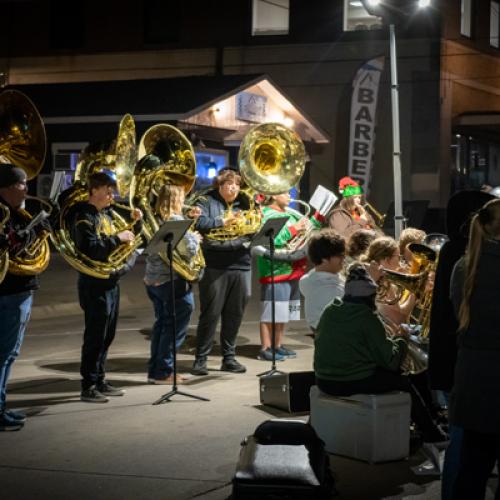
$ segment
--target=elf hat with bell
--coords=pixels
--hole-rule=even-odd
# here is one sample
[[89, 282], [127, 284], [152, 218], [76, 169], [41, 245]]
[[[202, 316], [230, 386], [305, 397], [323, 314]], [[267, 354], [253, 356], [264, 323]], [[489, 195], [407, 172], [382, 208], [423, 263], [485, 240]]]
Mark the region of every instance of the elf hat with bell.
[[339, 184], [339, 193], [345, 198], [352, 196], [358, 195], [362, 195], [363, 191], [360, 185], [354, 180], [347, 176], [340, 179]]

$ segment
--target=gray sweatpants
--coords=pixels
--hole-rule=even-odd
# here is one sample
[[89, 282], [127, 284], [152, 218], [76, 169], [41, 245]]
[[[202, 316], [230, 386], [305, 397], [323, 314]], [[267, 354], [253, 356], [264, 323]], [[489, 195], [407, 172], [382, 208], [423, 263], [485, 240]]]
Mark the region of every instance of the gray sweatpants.
[[222, 270], [210, 268], [206, 268], [202, 279], [199, 284], [200, 317], [197, 330], [196, 349], [196, 358], [205, 360], [211, 351], [218, 322], [221, 317], [221, 328], [220, 335], [222, 356], [226, 359], [235, 358], [235, 341], [243, 316], [245, 308], [251, 294], [251, 271], [233, 270]]

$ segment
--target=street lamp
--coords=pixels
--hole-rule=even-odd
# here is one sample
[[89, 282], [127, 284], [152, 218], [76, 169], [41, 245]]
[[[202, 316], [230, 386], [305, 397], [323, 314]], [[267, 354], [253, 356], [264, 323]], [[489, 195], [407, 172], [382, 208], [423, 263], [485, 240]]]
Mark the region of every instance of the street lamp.
[[403, 213], [402, 184], [400, 140], [399, 101], [399, 93], [397, 71], [396, 40], [395, 35], [395, 24], [404, 17], [414, 14], [418, 10], [424, 9], [430, 6], [432, 0], [361, 0], [365, 8], [369, 14], [382, 18], [385, 23], [389, 25], [390, 43], [391, 92], [392, 124], [393, 146], [393, 169], [394, 191], [394, 208], [395, 238], [399, 239], [405, 220]]

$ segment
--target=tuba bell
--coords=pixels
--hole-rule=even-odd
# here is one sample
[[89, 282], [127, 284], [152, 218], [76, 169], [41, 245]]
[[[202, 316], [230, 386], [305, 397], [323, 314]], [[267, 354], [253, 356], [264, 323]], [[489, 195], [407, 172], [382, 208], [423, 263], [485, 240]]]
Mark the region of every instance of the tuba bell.
[[[93, 260], [78, 250], [70, 234], [71, 215], [74, 208], [77, 204], [88, 200], [87, 178], [92, 174], [106, 169], [115, 173], [117, 180], [117, 188], [120, 196], [126, 196], [136, 159], [135, 125], [132, 117], [127, 114], [121, 120], [117, 138], [108, 150], [100, 150], [95, 152], [87, 151], [82, 152], [75, 174], [75, 182], [71, 187], [61, 193], [59, 197], [60, 213], [58, 227], [52, 232], [52, 241], [63, 257], [75, 270], [96, 278], [106, 279], [125, 266], [128, 260], [143, 241], [141, 235], [136, 235], [135, 240], [130, 244], [123, 244], [116, 248], [105, 262]], [[127, 229], [131, 229], [134, 223], [129, 223], [119, 211], [130, 211], [130, 206], [114, 203], [111, 208], [112, 226], [111, 230], [117, 233]]]
[[[167, 124], [156, 124], [148, 129], [142, 136], [139, 147], [139, 161], [133, 174], [129, 195], [131, 206], [139, 208], [144, 213], [143, 230], [146, 240], [150, 241], [158, 230], [163, 221], [161, 214], [156, 211], [156, 203], [162, 187], [167, 184], [172, 184], [181, 186], [186, 194], [191, 190], [194, 184], [196, 175], [196, 159], [192, 145], [185, 135], [177, 128]], [[205, 266], [205, 261], [200, 247], [194, 259], [188, 258], [184, 240], [182, 240], [173, 251], [173, 266], [176, 272], [188, 281], [195, 281], [199, 279]], [[160, 256], [164, 261], [168, 262], [167, 252], [161, 252]]]
[[[28, 180], [34, 179], [39, 173], [43, 166], [46, 152], [46, 136], [43, 122], [36, 108], [30, 99], [24, 94], [15, 90], [5, 90], [0, 95], [0, 169], [3, 163], [11, 163], [24, 170]], [[7, 255], [8, 251], [3, 251], [0, 260], [0, 276], [3, 268], [5, 273], [5, 262], [8, 258], [8, 271], [13, 274], [20, 275], [38, 275], [47, 268], [50, 258], [50, 250], [48, 242], [49, 231], [43, 230], [19, 252], [15, 255]], [[47, 208], [46, 217], [52, 212], [52, 205], [38, 198], [29, 195], [28, 199], [35, 200]], [[34, 219], [33, 215], [25, 209], [18, 210], [28, 222]], [[8, 219], [4, 219], [3, 225]]]

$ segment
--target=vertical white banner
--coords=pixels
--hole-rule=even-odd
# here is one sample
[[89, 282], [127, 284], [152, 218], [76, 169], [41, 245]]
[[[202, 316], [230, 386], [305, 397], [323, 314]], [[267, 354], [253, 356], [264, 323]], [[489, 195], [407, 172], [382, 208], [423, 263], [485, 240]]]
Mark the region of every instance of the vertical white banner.
[[359, 183], [363, 188], [364, 193], [368, 194], [373, 160], [373, 153], [375, 138], [375, 122], [380, 76], [384, 67], [384, 55], [367, 61], [359, 68], [353, 81], [352, 89], [350, 124], [350, 135], [348, 169], [348, 175]]

